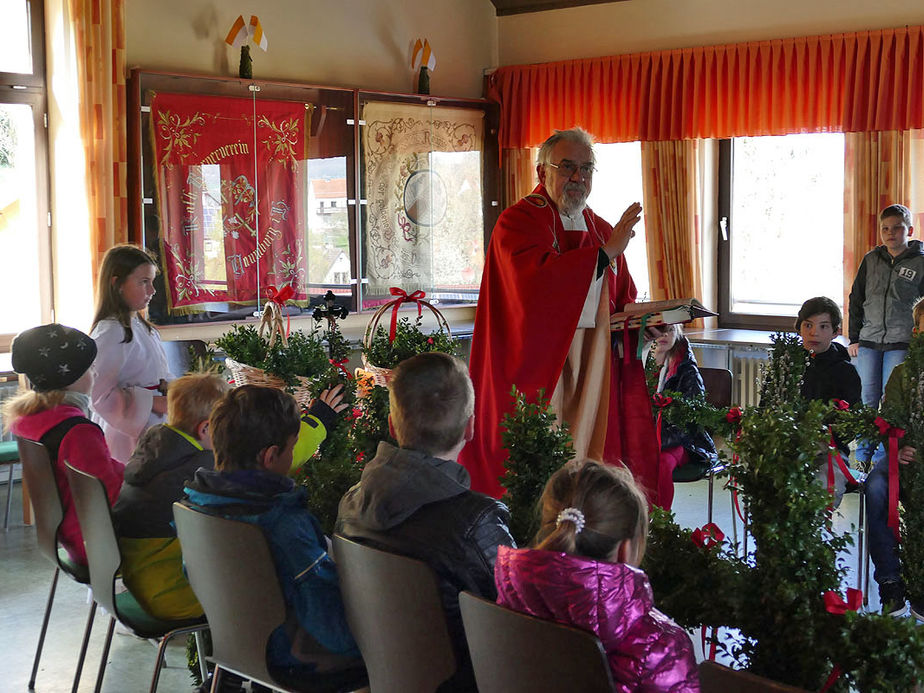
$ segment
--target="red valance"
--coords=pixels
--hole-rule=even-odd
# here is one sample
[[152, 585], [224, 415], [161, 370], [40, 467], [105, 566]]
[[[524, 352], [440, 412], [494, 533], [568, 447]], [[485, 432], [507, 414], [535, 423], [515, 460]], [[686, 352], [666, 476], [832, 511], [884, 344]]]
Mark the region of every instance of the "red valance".
[[924, 127], [924, 26], [723, 45], [499, 68], [487, 78], [487, 96], [501, 103], [501, 147], [520, 148], [539, 145], [553, 130], [581, 125], [602, 142], [649, 141], [788, 134], [801, 132], [903, 130]]

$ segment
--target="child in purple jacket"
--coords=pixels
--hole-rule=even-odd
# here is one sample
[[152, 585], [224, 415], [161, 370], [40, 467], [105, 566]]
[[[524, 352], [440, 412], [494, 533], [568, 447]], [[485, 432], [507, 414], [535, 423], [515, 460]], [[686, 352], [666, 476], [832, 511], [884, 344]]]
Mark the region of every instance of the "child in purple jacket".
[[567, 464], [550, 477], [542, 497], [542, 525], [535, 539], [536, 549], [516, 549], [500, 546], [494, 570], [499, 604], [517, 611], [588, 630], [601, 640], [612, 670], [616, 691], [630, 691], [687, 693], [701, 690], [690, 636], [654, 606], [651, 588], [645, 573], [638, 568], [644, 553], [647, 533], [647, 502], [627, 470], [590, 461]]

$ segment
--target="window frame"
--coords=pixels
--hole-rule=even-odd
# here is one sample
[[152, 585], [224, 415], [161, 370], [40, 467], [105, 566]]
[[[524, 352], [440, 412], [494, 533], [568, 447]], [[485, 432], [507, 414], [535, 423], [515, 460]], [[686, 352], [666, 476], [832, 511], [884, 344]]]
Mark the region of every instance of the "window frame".
[[[321, 93], [339, 94], [344, 101], [351, 99], [354, 124], [352, 148], [346, 154], [347, 201], [343, 208], [337, 205], [331, 209], [348, 209], [349, 256], [351, 265], [351, 293], [343, 303], [351, 312], [374, 313], [374, 308], [360, 310], [363, 300], [364, 262], [362, 245], [365, 211], [364, 206], [361, 138], [362, 106], [366, 101], [386, 101], [434, 106], [479, 109], [485, 113], [484, 145], [482, 155], [483, 242], [485, 250], [493, 227], [500, 213], [500, 170], [491, 163], [500, 161], [498, 147], [499, 105], [484, 99], [449, 98], [426, 95], [405, 94], [299, 83], [231, 78], [138, 69], [131, 70], [127, 86], [128, 120], [128, 155], [129, 241], [140, 244], [144, 243], [146, 219], [153, 212], [147, 208], [155, 202], [145, 192], [148, 187], [146, 163], [152, 157], [151, 144], [145, 134], [144, 121], [150, 110], [151, 92], [156, 91], [239, 97], [247, 93], [250, 85], [259, 86], [260, 98], [317, 102]], [[214, 317], [208, 321], [184, 320], [179, 315], [163, 322], [163, 326], [181, 325], [191, 321], [200, 324], [254, 320], [251, 315], [230, 314]], [[312, 309], [320, 301], [311, 302]]]
[[[793, 331], [795, 316], [750, 314], [731, 312], [731, 243], [734, 227], [731, 211], [732, 207], [732, 184], [734, 179], [733, 138], [719, 140], [718, 160], [717, 215], [720, 227], [717, 236], [717, 262], [718, 326], [722, 328], [759, 330], [764, 331]], [[723, 238], [722, 224], [725, 220], [727, 238]]]
[[[28, 105], [32, 108], [35, 150], [36, 222], [35, 232], [38, 248], [38, 267], [37, 288], [40, 298], [40, 321], [45, 323], [54, 321], [54, 296], [52, 234], [50, 211], [50, 171], [48, 154], [45, 40], [43, 3], [26, 0], [30, 29], [30, 43], [32, 55], [32, 73], [0, 72], [0, 104]], [[0, 353], [9, 353], [15, 333], [0, 333]]]

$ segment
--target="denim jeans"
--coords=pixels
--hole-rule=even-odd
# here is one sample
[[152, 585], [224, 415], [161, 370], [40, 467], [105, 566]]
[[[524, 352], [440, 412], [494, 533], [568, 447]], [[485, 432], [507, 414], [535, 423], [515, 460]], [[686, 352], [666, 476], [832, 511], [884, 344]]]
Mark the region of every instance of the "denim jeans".
[[[904, 349], [898, 350], [882, 351], [860, 346], [856, 363], [862, 386], [862, 402], [867, 405], [878, 408], [885, 386], [894, 367], [903, 361], [907, 353]], [[875, 450], [874, 445], [867, 443], [861, 443], [857, 450], [857, 459], [863, 461], [871, 459]]]
[[878, 584], [900, 579], [900, 562], [897, 552], [897, 543], [892, 529], [888, 527], [888, 456], [881, 445], [874, 456], [874, 466], [867, 478], [864, 486], [867, 520], [867, 537], [870, 556], [874, 565], [874, 578]]

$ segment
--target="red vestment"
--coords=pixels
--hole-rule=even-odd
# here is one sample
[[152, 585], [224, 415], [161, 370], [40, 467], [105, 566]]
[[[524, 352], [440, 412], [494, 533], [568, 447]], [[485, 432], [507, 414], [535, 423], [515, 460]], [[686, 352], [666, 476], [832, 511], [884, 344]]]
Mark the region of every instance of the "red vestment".
[[[541, 184], [532, 193], [502, 213], [493, 232], [487, 252], [475, 322], [470, 367], [475, 393], [475, 438], [463, 449], [460, 461], [471, 474], [473, 489], [499, 498], [505, 492], [499, 482], [508, 452], [501, 447], [501, 418], [512, 409], [511, 387], [515, 385], [531, 401], [541, 388], [549, 398], [557, 384], [573, 340], [591, 281], [597, 271], [601, 245], [612, 234], [612, 227], [588, 208], [583, 211], [588, 231], [564, 231], [558, 210]], [[652, 503], [657, 504], [658, 460], [659, 453], [642, 363], [634, 356], [638, 337], [637, 329], [629, 334], [629, 358], [610, 358], [609, 406], [603, 461], [612, 464], [625, 462]], [[637, 291], [622, 254], [615, 261], [615, 272], [605, 268], [610, 313], [621, 311], [626, 303], [634, 301]]]

